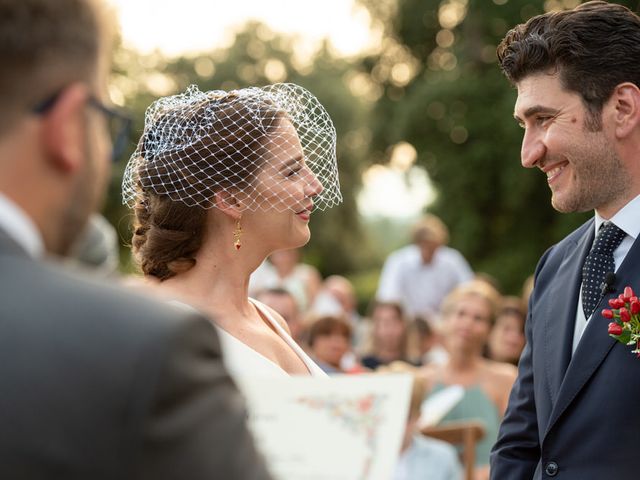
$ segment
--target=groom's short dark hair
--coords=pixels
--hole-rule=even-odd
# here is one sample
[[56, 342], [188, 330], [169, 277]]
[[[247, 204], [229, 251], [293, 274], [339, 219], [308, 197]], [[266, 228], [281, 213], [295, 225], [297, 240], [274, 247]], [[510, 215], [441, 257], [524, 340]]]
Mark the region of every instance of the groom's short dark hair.
[[557, 71], [564, 88], [579, 93], [590, 114], [593, 129], [600, 129], [600, 113], [603, 105], [610, 97], [615, 87], [624, 82], [632, 82], [640, 88], [640, 17], [623, 6], [602, 1], [591, 1], [568, 11], [546, 13], [532, 18], [524, 24], [518, 25], [509, 31], [498, 47], [497, 54], [502, 71], [513, 84], [532, 74]]

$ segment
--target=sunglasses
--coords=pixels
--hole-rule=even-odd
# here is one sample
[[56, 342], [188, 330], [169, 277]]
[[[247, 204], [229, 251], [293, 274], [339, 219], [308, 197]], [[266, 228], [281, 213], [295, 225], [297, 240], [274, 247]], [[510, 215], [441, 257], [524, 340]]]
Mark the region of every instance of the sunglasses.
[[[108, 123], [112, 145], [112, 161], [117, 162], [124, 152], [131, 129], [132, 123], [132, 119], [128, 114], [123, 111], [111, 108], [105, 105], [93, 96], [89, 96], [88, 104], [104, 115]], [[33, 113], [40, 115], [45, 114], [56, 104], [61, 92], [58, 92], [36, 105], [33, 109]]]

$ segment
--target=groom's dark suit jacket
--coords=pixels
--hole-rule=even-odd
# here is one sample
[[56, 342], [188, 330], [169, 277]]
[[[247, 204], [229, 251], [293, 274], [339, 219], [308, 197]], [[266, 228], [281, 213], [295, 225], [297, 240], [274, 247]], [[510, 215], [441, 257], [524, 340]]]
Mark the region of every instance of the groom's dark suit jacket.
[[640, 241], [636, 241], [616, 273], [615, 290], [604, 297], [590, 320], [573, 355], [571, 351], [583, 262], [591, 247], [594, 237], [594, 220], [589, 221], [545, 253], [538, 264], [526, 328], [527, 343], [519, 365], [519, 372], [491, 459], [491, 478], [496, 480], [553, 478], [564, 480], [628, 480], [640, 478], [640, 359], [630, 352], [633, 348], [621, 344], [607, 335], [608, 322], [599, 313], [627, 284], [640, 292]]
[[32, 479], [88, 480], [111, 479], [269, 479], [245, 426], [246, 413], [237, 391], [222, 365], [219, 344], [213, 328], [205, 319], [128, 293], [110, 285], [65, 272], [60, 268], [30, 258], [0, 230], [0, 478], [9, 480]]

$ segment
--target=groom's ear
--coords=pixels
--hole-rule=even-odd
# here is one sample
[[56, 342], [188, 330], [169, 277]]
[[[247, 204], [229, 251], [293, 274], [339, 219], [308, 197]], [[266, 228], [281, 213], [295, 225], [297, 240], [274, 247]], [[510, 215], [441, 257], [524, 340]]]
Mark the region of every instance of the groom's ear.
[[640, 89], [635, 84], [628, 82], [617, 85], [612, 94], [611, 99], [613, 103], [614, 113], [613, 117], [615, 123], [614, 125], [616, 137], [620, 139], [624, 138], [635, 132], [640, 124]]
[[242, 214], [243, 207], [241, 203], [233, 192], [225, 190], [220, 190], [215, 193], [213, 199], [215, 207], [236, 220], [240, 218]]

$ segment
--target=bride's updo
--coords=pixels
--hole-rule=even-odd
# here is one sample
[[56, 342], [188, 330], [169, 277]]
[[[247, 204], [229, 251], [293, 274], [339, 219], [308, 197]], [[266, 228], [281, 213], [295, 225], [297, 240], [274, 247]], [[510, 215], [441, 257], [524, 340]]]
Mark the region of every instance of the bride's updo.
[[134, 212], [132, 247], [133, 254], [143, 273], [164, 280], [194, 267], [196, 254], [202, 245], [207, 210], [216, 206], [214, 196], [217, 192], [227, 192], [243, 198], [243, 208], [250, 210], [278, 208], [286, 203], [265, 203], [264, 198], [254, 193], [258, 175], [266, 163], [272, 138], [291, 138], [291, 125], [295, 130], [295, 142], [302, 150], [306, 163], [323, 186], [323, 193], [315, 202], [318, 209], [341, 202], [335, 154], [335, 129], [326, 111], [313, 95], [299, 86], [290, 84], [278, 84], [260, 88], [252, 87], [229, 92], [220, 91], [202, 92], [192, 85], [185, 93], [159, 99], [147, 109], [143, 134], [125, 170], [123, 182], [123, 200]]
[[[206, 98], [192, 109], [179, 108], [158, 112], [153, 123], [147, 125], [138, 146], [139, 161], [133, 162], [137, 168], [133, 210], [134, 214], [132, 245], [133, 254], [143, 273], [164, 280], [195, 266], [195, 255], [201, 246], [207, 209], [213, 206], [213, 196], [217, 188], [246, 188], [252, 184], [264, 158], [265, 138], [277, 128], [274, 120], [284, 115], [272, 108], [261, 108], [264, 118], [256, 125], [255, 111], [242, 104], [234, 92], [222, 96]], [[159, 148], [158, 142], [166, 142], [169, 135], [176, 148]], [[217, 114], [213, 119], [209, 113], [214, 107]], [[177, 138], [178, 131], [183, 138]]]

